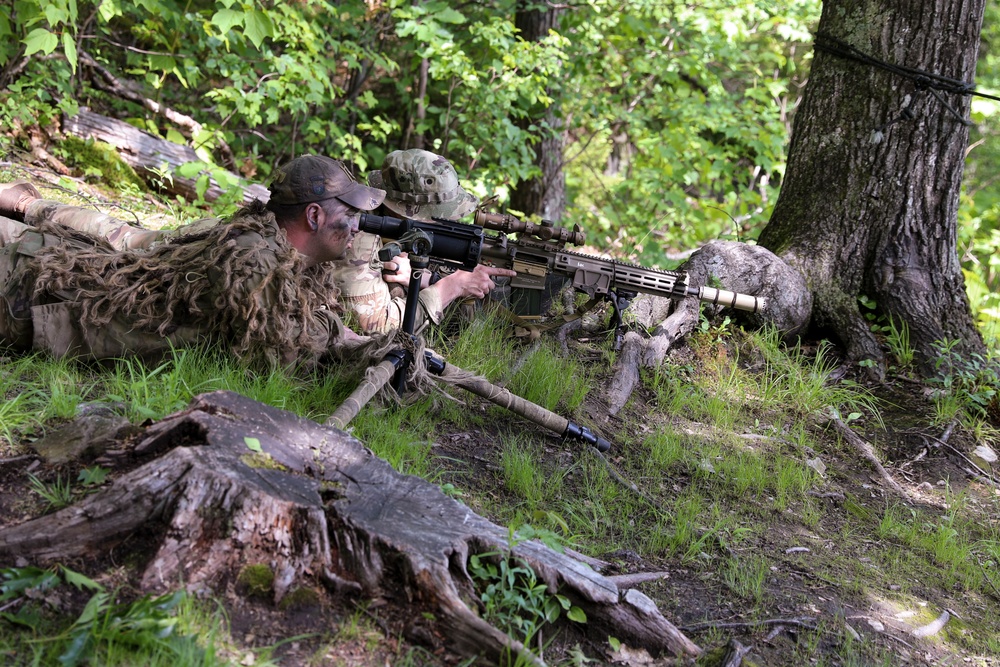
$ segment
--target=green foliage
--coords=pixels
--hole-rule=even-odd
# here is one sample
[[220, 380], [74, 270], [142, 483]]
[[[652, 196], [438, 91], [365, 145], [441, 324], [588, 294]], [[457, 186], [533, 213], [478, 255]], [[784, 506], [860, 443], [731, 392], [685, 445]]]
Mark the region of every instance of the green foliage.
[[91, 139], [83, 140], [74, 136], [66, 136], [52, 152], [68, 166], [77, 170], [86, 179], [101, 182], [116, 191], [130, 190], [141, 191], [146, 189], [145, 182], [138, 176], [133, 168], [123, 161], [117, 150], [111, 145]]
[[[542, 341], [537, 347], [527, 353], [520, 362], [516, 373], [510, 378], [507, 387], [511, 392], [543, 407], [549, 410], [565, 409], [571, 411], [579, 406], [586, 397], [589, 386], [586, 370], [574, 361], [561, 356], [554, 344], [549, 341]], [[567, 382], [567, 378], [574, 378], [573, 382]]]
[[273, 594], [273, 585], [275, 576], [273, 571], [267, 564], [251, 564], [243, 567], [237, 576], [237, 583], [248, 597], [267, 598]]
[[937, 355], [935, 362], [936, 376], [928, 382], [941, 388], [935, 400], [939, 408], [939, 417], [948, 422], [959, 410], [981, 415], [990, 410], [1000, 409], [998, 394], [1000, 390], [1000, 362], [991, 356], [984, 356], [974, 353], [966, 357], [959, 353], [956, 348], [960, 341], [936, 341], [935, 348]]
[[534, 569], [512, 554], [518, 543], [524, 539], [512, 529], [509, 539], [510, 550], [504, 553], [492, 552], [470, 555], [468, 568], [483, 604], [483, 618], [527, 646], [544, 623], [553, 623], [564, 613], [569, 620], [580, 623], [587, 623], [585, 611], [574, 605], [565, 595], [548, 593], [546, 583], [539, 581]]
[[[50, 569], [30, 567], [0, 569], [0, 601], [3, 611], [0, 615], [7, 623], [19, 629], [19, 637], [13, 639], [7, 626], [0, 626], [0, 643], [19, 645], [21, 657], [28, 659], [23, 664], [59, 664], [68, 667], [90, 664], [142, 664], [160, 667], [177, 664], [210, 666], [223, 664], [215, 656], [213, 650], [200, 647], [193, 637], [177, 633], [178, 613], [188, 603], [185, 592], [177, 592], [156, 597], [146, 596], [127, 602], [116, 602], [116, 595], [88, 577], [61, 566]], [[53, 609], [61, 598], [55, 590], [65, 583], [91, 596], [78, 616], [67, 625]]]
[[607, 240], [648, 265], [664, 265], [663, 250], [695, 246], [710, 238], [752, 237], [769, 215], [783, 169], [788, 120], [783, 111], [794, 104], [808, 65], [810, 29], [818, 18], [819, 2], [735, 4], [716, 0], [691, 5], [680, 2], [591, 3], [592, 12], [574, 12], [563, 27], [573, 46], [569, 60], [571, 69], [563, 91], [570, 115], [579, 119], [577, 133], [586, 138], [567, 174], [573, 218], [581, 220], [589, 231], [608, 230]]
[[32, 490], [44, 500], [48, 509], [57, 510], [69, 506], [73, 502], [75, 495], [70, 479], [63, 479], [62, 475], [57, 475], [54, 481], [48, 483], [44, 482], [38, 477], [29, 472], [28, 478]]

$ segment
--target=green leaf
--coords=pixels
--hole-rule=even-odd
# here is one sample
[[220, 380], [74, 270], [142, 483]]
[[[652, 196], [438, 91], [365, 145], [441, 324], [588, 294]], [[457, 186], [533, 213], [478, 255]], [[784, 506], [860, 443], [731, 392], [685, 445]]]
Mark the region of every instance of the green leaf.
[[461, 24], [466, 22], [464, 15], [457, 11], [451, 8], [446, 8], [441, 11], [437, 12], [433, 15], [436, 20], [444, 23]]
[[244, 22], [245, 28], [245, 34], [259, 50], [265, 38], [273, 37], [274, 31], [274, 27], [269, 15], [259, 10], [254, 10], [246, 14]]
[[79, 573], [64, 567], [61, 567], [62, 575], [65, 581], [80, 590], [87, 589], [95, 591], [99, 591], [103, 590], [103, 586], [95, 581]]
[[64, 32], [62, 36], [64, 52], [67, 60], [74, 74], [77, 71], [78, 57], [75, 41], [69, 32]]
[[579, 623], [587, 623], [587, 617], [584, 611], [580, 608], [576, 606], [571, 607], [567, 613], [567, 617], [572, 621]]
[[258, 453], [262, 452], [262, 448], [259, 439], [251, 437], [244, 437], [244, 441], [250, 450]]
[[620, 640], [613, 636], [608, 636], [608, 642], [612, 650], [616, 652], [620, 650], [622, 644]]
[[42, 28], [36, 28], [29, 33], [23, 41], [26, 46], [24, 56], [29, 56], [37, 52], [41, 52], [45, 55], [49, 55], [57, 48], [59, 41], [57, 36], [49, 30]]
[[243, 23], [245, 14], [242, 10], [226, 9], [222, 9], [215, 13], [211, 19], [210, 23], [218, 28], [220, 34], [224, 35], [232, 30], [233, 27]]
[[179, 176], [185, 178], [194, 178], [201, 172], [205, 165], [203, 163], [196, 161], [192, 161], [179, 165], [174, 172]]

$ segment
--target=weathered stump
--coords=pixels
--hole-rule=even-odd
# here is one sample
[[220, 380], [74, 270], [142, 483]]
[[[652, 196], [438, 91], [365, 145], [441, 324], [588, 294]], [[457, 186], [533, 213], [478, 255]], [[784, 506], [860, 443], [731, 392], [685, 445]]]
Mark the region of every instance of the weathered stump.
[[[540, 664], [525, 648], [479, 617], [471, 606], [478, 601], [466, 565], [471, 554], [509, 550], [507, 530], [486, 520], [423, 479], [399, 474], [350, 435], [226, 391], [198, 396], [187, 409], [149, 427], [136, 446], [136, 453], [153, 459], [117, 480], [107, 489], [59, 512], [0, 530], [0, 559], [23, 557], [42, 561], [97, 554], [114, 546], [139, 529], [158, 531], [159, 548], [145, 565], [141, 583], [150, 590], [180, 585], [212, 589], [246, 564], [269, 563], [275, 572], [275, 595], [278, 600], [298, 581], [316, 578], [338, 593], [356, 592], [372, 598], [389, 592], [432, 611], [454, 650], [498, 663], [504, 653], [523, 655], [531, 664]], [[585, 631], [602, 640], [610, 634], [635, 647], [678, 656], [696, 656], [701, 650], [660, 614], [652, 600], [636, 590], [620, 590], [615, 583], [578, 560], [532, 541], [515, 544], [512, 553], [531, 567], [551, 590], [567, 596], [588, 614]]]

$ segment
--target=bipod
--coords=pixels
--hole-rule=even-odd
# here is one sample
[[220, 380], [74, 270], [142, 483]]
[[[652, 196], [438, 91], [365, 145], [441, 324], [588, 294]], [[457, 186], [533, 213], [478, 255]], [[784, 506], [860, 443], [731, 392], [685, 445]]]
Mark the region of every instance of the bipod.
[[[446, 362], [425, 349], [424, 360], [428, 371], [450, 383], [523, 417], [567, 439], [578, 441], [596, 447], [601, 453], [610, 449], [610, 441], [594, 433], [587, 427], [577, 424], [486, 380]], [[413, 359], [411, 351], [398, 348], [387, 354], [381, 362], [368, 370], [365, 378], [353, 392], [326, 421], [326, 425], [343, 429], [378, 392], [392, 379], [395, 392], [400, 395], [406, 390], [406, 376]], [[431, 242], [423, 232], [422, 238], [400, 240], [388, 246], [385, 258], [380, 250], [380, 259], [387, 262], [401, 246], [407, 249], [412, 269], [401, 330], [408, 336], [415, 337], [413, 332], [421, 280], [424, 272], [429, 265]]]

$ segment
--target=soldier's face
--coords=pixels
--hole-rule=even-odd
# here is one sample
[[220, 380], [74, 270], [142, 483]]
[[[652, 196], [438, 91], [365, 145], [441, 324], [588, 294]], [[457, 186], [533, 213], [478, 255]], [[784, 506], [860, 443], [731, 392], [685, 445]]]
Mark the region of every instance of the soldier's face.
[[322, 262], [343, 259], [349, 247], [354, 236], [358, 232], [359, 211], [336, 199], [331, 199], [317, 204], [320, 210], [316, 212], [316, 227], [307, 253], [315, 262]]

